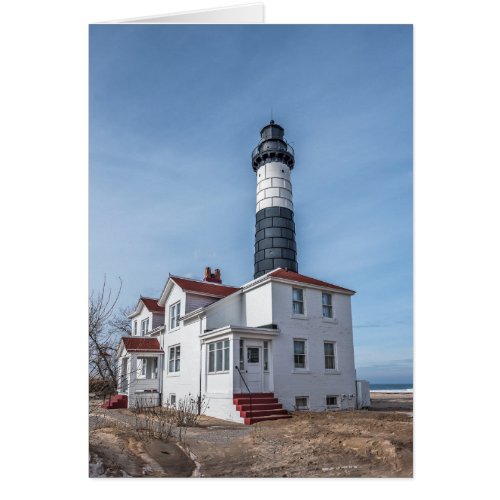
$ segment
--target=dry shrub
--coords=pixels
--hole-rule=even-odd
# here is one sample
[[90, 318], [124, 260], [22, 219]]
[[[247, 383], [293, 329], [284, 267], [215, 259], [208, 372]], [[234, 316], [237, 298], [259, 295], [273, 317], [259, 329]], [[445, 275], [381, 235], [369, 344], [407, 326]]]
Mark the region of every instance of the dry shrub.
[[144, 438], [153, 438], [166, 440], [172, 435], [172, 431], [175, 421], [175, 409], [170, 406], [158, 406], [156, 401], [141, 398], [136, 400], [134, 411], [135, 415], [135, 427], [138, 434]]
[[104, 379], [95, 377], [91, 377], [89, 380], [89, 393], [95, 395], [95, 397], [100, 397], [102, 398], [115, 393], [115, 388], [114, 383], [112, 379]]
[[176, 406], [177, 414], [177, 418], [176, 425], [180, 427], [193, 427], [197, 425], [200, 417], [207, 409], [207, 402], [203, 396], [200, 402], [198, 398], [193, 398], [190, 393], [188, 396], [180, 399]]
[[106, 410], [101, 407], [103, 401], [95, 399], [91, 399], [89, 402], [89, 428], [91, 431], [103, 428], [109, 426], [109, 420], [107, 419]]
[[156, 401], [143, 398], [136, 400], [134, 411], [136, 419], [135, 429], [141, 437], [154, 438], [166, 440], [173, 435], [173, 429], [178, 428], [178, 438], [181, 442], [185, 440], [185, 436], [187, 427], [193, 427], [197, 425], [200, 417], [206, 410], [207, 404], [204, 398], [199, 401], [189, 395], [184, 398], [181, 398], [176, 405], [167, 404], [164, 406], [158, 406]]

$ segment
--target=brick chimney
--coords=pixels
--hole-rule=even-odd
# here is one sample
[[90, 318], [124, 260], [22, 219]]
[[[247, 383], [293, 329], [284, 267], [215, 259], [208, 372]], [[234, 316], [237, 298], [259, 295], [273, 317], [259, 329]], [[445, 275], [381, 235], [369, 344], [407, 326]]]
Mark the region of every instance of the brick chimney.
[[207, 266], [205, 269], [204, 277], [204, 281], [209, 282], [222, 284], [221, 275], [220, 269], [215, 269], [214, 273], [211, 272], [211, 268]]

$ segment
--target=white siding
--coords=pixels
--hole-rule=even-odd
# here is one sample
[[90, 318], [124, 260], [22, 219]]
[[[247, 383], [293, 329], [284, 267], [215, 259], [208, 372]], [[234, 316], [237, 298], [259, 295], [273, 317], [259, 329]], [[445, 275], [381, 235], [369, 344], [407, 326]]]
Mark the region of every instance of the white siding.
[[[355, 406], [355, 375], [350, 296], [341, 294], [333, 294], [334, 316], [333, 322], [322, 318], [322, 290], [304, 287], [304, 295], [305, 315], [303, 320], [292, 316], [292, 284], [273, 283], [273, 322], [279, 325], [280, 334], [273, 342], [273, 357], [274, 391], [287, 410], [294, 410], [295, 396], [308, 396], [310, 410], [321, 410], [326, 408], [326, 395], [338, 395], [340, 409], [351, 408]], [[307, 340], [307, 368], [303, 371], [294, 369], [293, 338]], [[336, 342], [336, 360], [338, 371], [333, 373], [324, 370], [324, 341]], [[343, 400], [342, 394], [347, 395]], [[354, 397], [349, 398], [351, 393]]]
[[[188, 322], [181, 322], [181, 328], [165, 333], [163, 340], [164, 345], [163, 348], [165, 352], [163, 380], [163, 393], [165, 397], [169, 394], [176, 394], [176, 401], [191, 394], [191, 397], [196, 398], [199, 392], [200, 378], [200, 341], [199, 337], [200, 329], [200, 320], [197, 318]], [[180, 371], [169, 373], [169, 349], [180, 344]]]
[[149, 322], [148, 331], [150, 331], [154, 328], [153, 323], [154, 320], [153, 317], [154, 316], [144, 305], [140, 313], [132, 319], [131, 324], [131, 331], [134, 336], [134, 322], [137, 321], [137, 335], [141, 337], [141, 325], [142, 321], [149, 318]]
[[[165, 306], [165, 319], [166, 329], [167, 333], [170, 332], [170, 306], [180, 301], [181, 304], [180, 309], [180, 314], [181, 318], [185, 313], [186, 307], [186, 295], [180, 287], [175, 283], [167, 299]], [[183, 325], [181, 320], [179, 329]]]
[[273, 301], [271, 283], [268, 283], [257, 288], [252, 289], [243, 294], [243, 315], [244, 321], [242, 324], [246, 326], [257, 327], [267, 325], [273, 323]]
[[228, 338], [230, 342], [230, 371], [226, 373], [208, 374], [208, 366], [207, 345], [210, 341], [203, 345], [202, 356], [202, 368], [204, 383], [203, 392], [205, 396], [208, 406], [206, 414], [218, 418], [242, 423], [243, 419], [233, 402], [233, 387], [235, 378], [240, 376], [234, 371], [234, 365], [238, 363], [239, 351], [238, 353], [239, 343], [232, 334], [230, 335], [221, 337], [217, 340]]
[[[161, 356], [157, 353], [136, 353], [134, 352], [129, 354], [129, 377], [130, 383], [128, 391], [128, 404], [129, 408], [133, 408], [136, 402], [136, 398], [139, 397], [146, 399], [148, 402], [156, 400], [158, 398], [160, 389], [161, 365], [160, 358]], [[154, 357], [158, 358], [158, 377], [155, 379], [137, 379], [137, 369], [138, 365], [137, 360], [138, 357]], [[140, 392], [147, 390], [156, 390], [156, 393], [148, 392]]]
[[207, 312], [207, 329], [217, 329], [229, 325], [244, 325], [244, 317], [242, 317], [242, 294], [235, 294], [225, 298], [218, 302], [216, 306]]

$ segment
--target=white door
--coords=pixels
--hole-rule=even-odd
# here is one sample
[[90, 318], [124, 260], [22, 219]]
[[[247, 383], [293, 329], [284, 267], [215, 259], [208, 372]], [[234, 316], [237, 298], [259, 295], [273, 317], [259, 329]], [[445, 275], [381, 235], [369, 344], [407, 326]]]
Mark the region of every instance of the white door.
[[262, 362], [262, 348], [259, 346], [246, 345], [246, 374], [245, 378], [248, 386], [251, 392], [262, 392], [263, 367]]

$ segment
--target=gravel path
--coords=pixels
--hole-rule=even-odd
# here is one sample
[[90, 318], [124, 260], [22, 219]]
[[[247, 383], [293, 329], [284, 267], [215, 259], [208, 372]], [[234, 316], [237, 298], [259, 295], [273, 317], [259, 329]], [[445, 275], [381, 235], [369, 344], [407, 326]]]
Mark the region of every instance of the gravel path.
[[[206, 416], [201, 416], [198, 427], [186, 428], [186, 439], [189, 443], [190, 440], [202, 441], [208, 443], [227, 443], [231, 442], [235, 439], [247, 436], [251, 427], [237, 423], [229, 422]], [[136, 418], [134, 414], [128, 410], [122, 409], [105, 410], [105, 419], [110, 419], [122, 424], [135, 428]], [[177, 432], [177, 428], [173, 427], [174, 437]]]

